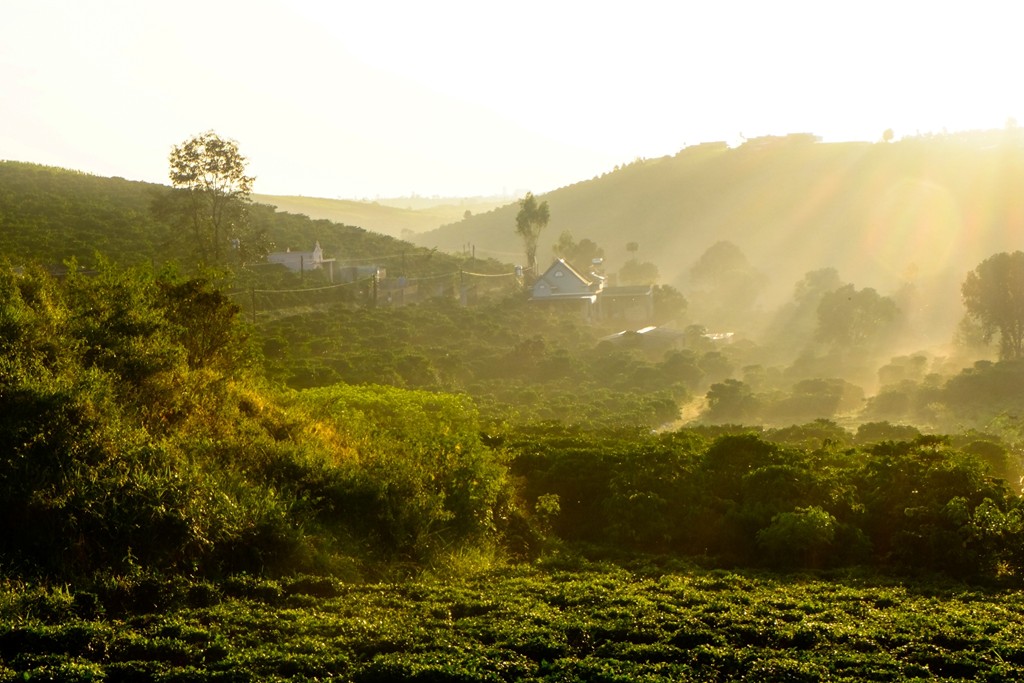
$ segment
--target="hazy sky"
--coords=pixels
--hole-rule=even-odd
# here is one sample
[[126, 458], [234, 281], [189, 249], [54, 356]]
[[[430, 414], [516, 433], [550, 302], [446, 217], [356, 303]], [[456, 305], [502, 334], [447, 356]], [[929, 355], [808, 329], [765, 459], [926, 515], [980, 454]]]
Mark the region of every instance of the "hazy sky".
[[208, 129], [238, 141], [261, 193], [337, 197], [420, 195], [482, 195], [548, 190], [592, 177], [636, 158], [661, 156], [700, 142], [796, 132], [812, 132], [828, 140], [877, 140], [887, 127], [900, 135], [1002, 126], [1010, 116], [1024, 123], [1024, 83], [1016, 2], [756, 0], [653, 1], [319, 0], [0, 0], [0, 159], [29, 161], [165, 184], [170, 146]]

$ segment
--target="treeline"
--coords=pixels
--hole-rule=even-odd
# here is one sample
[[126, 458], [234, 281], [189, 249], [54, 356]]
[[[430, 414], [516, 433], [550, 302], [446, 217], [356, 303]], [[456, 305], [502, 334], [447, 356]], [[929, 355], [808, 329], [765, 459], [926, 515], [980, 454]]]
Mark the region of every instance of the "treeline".
[[655, 436], [641, 431], [592, 432], [558, 425], [540, 425], [515, 431], [498, 441], [514, 454], [511, 470], [525, 482], [525, 499], [547, 518], [559, 538], [622, 550], [702, 557], [714, 565], [799, 569], [870, 565], [911, 572], [943, 572], [962, 578], [1019, 577], [1024, 565], [1024, 508], [1019, 496], [1002, 477], [1017, 475], [1013, 459], [997, 438], [976, 433], [955, 437], [923, 436], [883, 423], [868, 424], [854, 435], [829, 422], [821, 421], [804, 426], [766, 431], [739, 427], [687, 429]]
[[[918, 435], [905, 428], [876, 423], [852, 434], [827, 421], [776, 431], [708, 427], [653, 434], [648, 428], [588, 428], [541, 422], [482, 419], [472, 399], [458, 394], [340, 383], [297, 391], [274, 386], [263, 379], [259, 352], [235, 305], [208, 280], [101, 265], [98, 275], [55, 280], [41, 271], [0, 270], [0, 565], [7, 571], [69, 577], [150, 570], [214, 577], [235, 573], [329, 572], [353, 577], [442, 563], [468, 552], [487, 557], [532, 557], [565, 543], [699, 557], [712, 564], [807, 568], [868, 564], [912, 571], [944, 571], [963, 578], [1016, 580], [1024, 574], [1024, 526], [1020, 499], [1006, 482], [1017, 476], [1015, 459], [997, 437], [971, 433], [954, 439]], [[396, 325], [377, 334], [413, 335], [420, 327]], [[500, 374], [501, 358], [479, 359]], [[451, 327], [449, 335], [466, 335], [476, 328]]]

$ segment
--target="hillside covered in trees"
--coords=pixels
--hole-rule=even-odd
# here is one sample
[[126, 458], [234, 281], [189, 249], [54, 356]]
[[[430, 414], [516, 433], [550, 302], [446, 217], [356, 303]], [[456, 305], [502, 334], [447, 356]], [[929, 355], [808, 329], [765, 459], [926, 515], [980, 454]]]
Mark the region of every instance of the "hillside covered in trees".
[[[158, 451], [144, 456], [201, 468], [189, 474], [202, 480], [204, 468], [218, 461], [239, 467], [237, 486], [265, 486], [269, 470], [296, 456], [272, 455], [281, 448], [321, 449], [306, 442], [315, 433], [338, 435], [319, 403], [369, 401], [352, 387], [390, 387], [372, 410], [402, 416], [403, 429], [417, 423], [406, 411], [450, 411], [468, 444], [452, 446], [459, 452], [477, 449], [496, 482], [484, 509], [464, 514], [493, 516], [499, 503], [527, 518], [548, 493], [563, 501], [559, 536], [590, 538], [568, 520], [574, 505], [596, 504], [603, 510], [619, 485], [605, 484], [586, 495], [552, 490], [566, 483], [530, 484], [538, 473], [557, 466], [567, 452], [551, 450], [552, 464], [513, 459], [489, 447], [517, 442], [515, 453], [532, 451], [518, 430], [536, 434], [539, 444], [564, 429], [605, 431], [705, 429], [713, 436], [745, 433], [798, 446], [920, 439], [922, 434], [959, 434], [958, 447], [980, 458], [978, 468], [1015, 485], [1020, 472], [1021, 359], [1005, 355], [999, 362], [974, 361], [986, 354], [976, 327], [974, 348], [963, 342], [958, 357], [893, 353], [906, 302], [843, 282], [833, 268], [808, 272], [777, 316], [788, 323], [730, 341], [710, 336], [690, 303], [671, 287], [656, 288], [651, 323], [667, 322], [681, 329], [658, 344], [636, 333], [615, 334], [621, 321], [585, 320], [558, 307], [538, 306], [513, 285], [485, 291], [469, 302], [465, 285], [437, 289], [414, 305], [397, 305], [374, 291], [337, 288], [320, 271], [304, 277], [258, 264], [227, 264], [230, 268], [189, 274], [187, 246], [160, 210], [168, 188], [11, 163], [0, 165], [4, 247], [9, 261], [5, 293], [6, 400], [10, 443], [16, 454], [33, 442], [22, 419], [56, 410], [71, 421], [38, 443], [49, 458], [75, 443], [75, 430], [94, 423], [81, 445], [97, 463], [124, 456], [104, 430], [126, 428]], [[337, 253], [389, 265], [403, 276], [465, 275], [467, 268], [503, 270], [501, 263], [443, 255], [360, 229], [252, 205], [250, 220], [275, 243], [321, 243]], [[40, 269], [64, 258], [81, 258], [97, 275], [71, 271], [66, 280], [53, 280]], [[817, 144], [801, 139], [775, 142], [761, 153], [813, 155]], [[777, 511], [815, 504], [835, 516], [841, 511], [807, 494], [779, 503]], [[717, 266], [739, 252], [734, 244], [699, 266], [714, 280]], [[703, 435], [683, 450], [698, 459], [716, 440]], [[190, 554], [210, 552], [217, 543], [183, 540]], [[529, 488], [502, 487], [508, 466]], [[199, 443], [210, 443], [208, 465], [192, 459]], [[454, 494], [442, 493], [434, 514], [453, 519], [444, 509]], [[1004, 509], [1010, 499], [969, 494], [974, 506], [991, 497]], [[259, 453], [257, 464], [218, 452]], [[422, 434], [395, 437], [433, 440], [429, 419]], [[793, 459], [796, 455], [768, 457], [766, 467]], [[592, 523], [604, 515], [596, 509], [578, 517]], [[714, 147], [702, 151], [716, 158], [733, 152]], [[860, 454], [839, 469], [862, 466]], [[343, 456], [318, 454], [313, 460], [328, 462]], [[328, 447], [359, 451], [343, 440]], [[747, 531], [766, 528], [772, 514]], [[737, 548], [755, 548], [753, 535]], [[972, 278], [990, 278], [980, 266]], [[24, 509], [10, 518], [26, 520]]]
[[[615, 274], [631, 258], [656, 265], [660, 283], [676, 287], [696, 306], [709, 294], [706, 285], [692, 277], [691, 269], [708, 250], [721, 241], [736, 245], [759, 275], [755, 296], [745, 302], [747, 319], [758, 318], [784, 302], [806, 272], [833, 267], [845, 281], [887, 293], [912, 285], [925, 299], [954, 298], [963, 275], [991, 253], [1016, 250], [1022, 241], [1024, 199], [1017, 188], [1024, 186], [1024, 132], [1016, 127], [1003, 130], [906, 138], [890, 143], [822, 143], [805, 134], [752, 139], [733, 149], [724, 143], [707, 143], [685, 148], [672, 157], [640, 159], [597, 177], [543, 194], [550, 207], [551, 223], [541, 237], [538, 251], [544, 267], [562, 233], [568, 230], [576, 240], [589, 239], [603, 248], [608, 274]], [[450, 251], [474, 244], [478, 253], [526, 264], [514, 231], [516, 207], [512, 204], [414, 237], [417, 243]], [[960, 317], [954, 301], [933, 309], [922, 323], [933, 337], [947, 335]], [[711, 326], [735, 324], [727, 317]], [[713, 315], [718, 300], [704, 309]]]
[[[172, 188], [161, 185], [94, 176], [67, 170], [19, 162], [0, 162], [0, 253], [16, 266], [31, 261], [54, 267], [73, 257], [82, 266], [93, 267], [98, 253], [115, 263], [162, 265], [168, 263], [191, 263], [194, 255], [189, 236], [162, 211]], [[318, 240], [326, 253], [341, 263], [375, 263], [400, 276], [403, 264], [412, 275], [456, 269], [458, 261], [426, 249], [417, 249], [406, 242], [359, 227], [276, 210], [268, 205], [255, 203], [248, 206], [248, 218], [256, 232], [265, 235], [269, 249], [309, 251]]]
[[342, 382], [293, 391], [265, 379], [254, 337], [238, 307], [205, 280], [101, 265], [98, 273], [56, 279], [39, 270], [3, 273], [0, 336], [0, 555], [5, 567], [25, 574], [75, 578], [102, 571], [168, 570], [213, 578], [240, 572], [338, 571], [354, 577], [450, 561], [465, 553], [529, 559], [554, 542], [599, 544], [622, 550], [701, 557], [714, 564], [802, 568], [872, 565], [908, 571], [942, 571], [966, 578], [1015, 580], [1024, 575], [1022, 500], [1010, 487], [1018, 462], [1001, 438], [976, 432], [945, 438], [887, 424], [867, 424], [853, 433], [825, 420], [787, 428], [695, 427], [654, 434], [622, 405], [605, 405], [620, 421], [605, 425], [574, 422], [571, 402], [553, 420], [501, 411], [482, 416], [471, 395]]
[[[186, 233], [163, 211], [170, 188], [2, 162], [0, 176], [0, 680], [580, 680], [609, 679], [894, 680], [932, 675], [1015, 681], [1024, 669], [1019, 640], [1019, 588], [1024, 582], [1024, 505], [1020, 493], [1024, 439], [1024, 363], [1012, 300], [990, 298], [1024, 273], [1024, 253], [995, 252], [963, 265], [951, 292], [928, 289], [877, 290], [822, 262], [795, 276], [786, 296], [754, 324], [744, 294], [761, 286], [751, 247], [734, 234], [714, 243], [689, 271], [718, 301], [719, 319], [693, 291], [654, 287], [649, 323], [667, 332], [661, 337], [532, 301], [505, 261], [447, 254], [349, 226], [250, 205], [248, 220], [271, 244], [305, 249], [317, 240], [332, 257], [382, 268], [356, 288], [254, 259], [198, 267]], [[960, 283], [969, 312], [943, 355], [905, 342], [923, 311], [960, 305]], [[815, 157], [818, 144], [792, 139], [760, 149], [698, 148], [726, 169], [736, 153]], [[438, 282], [407, 303], [389, 281]], [[761, 174], [810, 179], [814, 168], [771, 164]], [[629, 166], [594, 183], [620, 181], [674, 160]], [[708, 334], [715, 320], [741, 324], [732, 336]], [[547, 235], [557, 231], [559, 206], [554, 192]], [[513, 236], [514, 213], [501, 230]]]

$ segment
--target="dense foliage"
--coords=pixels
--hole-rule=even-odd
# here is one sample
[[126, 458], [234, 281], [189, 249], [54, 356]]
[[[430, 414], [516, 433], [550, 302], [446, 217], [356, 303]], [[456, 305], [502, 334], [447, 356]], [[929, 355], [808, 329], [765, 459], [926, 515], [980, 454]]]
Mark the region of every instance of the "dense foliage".
[[270, 377], [298, 388], [325, 386], [338, 382], [357, 384], [382, 383], [400, 387], [471, 394], [488, 421], [552, 419], [581, 423], [659, 426], [678, 418], [678, 405], [701, 385], [700, 355], [680, 352], [666, 355], [661, 347], [650, 352], [629, 341], [597, 343], [593, 330], [575, 318], [530, 304], [520, 293], [467, 309], [450, 298], [437, 298], [416, 306], [394, 309], [341, 303], [313, 312], [283, 316], [259, 326]]
[[160, 190], [160, 186], [128, 181], [120, 178], [103, 178], [32, 164], [5, 161], [0, 165], [0, 253], [19, 263], [22, 259], [57, 265], [70, 258], [76, 258], [82, 263], [91, 265], [95, 252], [100, 251], [122, 263], [137, 264], [172, 255], [168, 251], [170, 231], [150, 214], [151, 194]]
[[981, 435], [969, 435], [958, 440], [921, 436], [904, 441], [879, 440], [899, 434], [878, 424], [852, 435], [833, 423], [821, 422], [803, 427], [757, 432], [734, 427], [720, 431], [695, 429], [655, 435], [636, 431], [596, 432], [553, 426], [538, 426], [511, 434], [501, 445], [514, 454], [511, 470], [525, 481], [525, 499], [535, 506], [556, 497], [559, 512], [552, 522], [561, 539], [629, 549], [708, 558], [715, 563], [795, 569], [871, 564], [914, 572], [941, 571], [964, 578], [1004, 578], [1024, 572], [1024, 513], [1019, 496], [992, 474], [1005, 476], [1010, 460], [1004, 446]]
[[[569, 424], [670, 427], [698, 418], [704, 423], [784, 426], [831, 418], [853, 427], [860, 421], [918, 425], [925, 432], [948, 433], [970, 428], [995, 431], [1016, 448], [1024, 443], [1024, 424], [1018, 416], [1023, 398], [1020, 361], [978, 361], [963, 369], [946, 358], [922, 353], [889, 357], [878, 367], [866, 366], [865, 345], [829, 346], [817, 355], [811, 351], [787, 367], [769, 365], [773, 349], [746, 341], [729, 344], [711, 340], [700, 325], [652, 339], [614, 326], [621, 323], [586, 324], [566, 311], [533, 305], [521, 293], [495, 297], [468, 307], [447, 296], [400, 308], [369, 305], [364, 295], [338, 297], [327, 293], [314, 296], [295, 294], [290, 306], [260, 319], [257, 328], [270, 378], [298, 389], [337, 383], [382, 383], [399, 387], [465, 393], [473, 397], [486, 421], [528, 422], [553, 419]], [[869, 397], [861, 385], [841, 377], [856, 367], [881, 387]], [[875, 305], [879, 303], [874, 293], [863, 289]]]
[[[871, 398], [841, 370], [855, 363], [876, 374], [870, 350], [890, 332], [896, 310], [914, 297], [888, 298], [843, 282], [830, 268], [808, 272], [765, 344], [714, 336], [698, 323], [664, 337], [583, 323], [559, 310], [532, 306], [521, 293], [466, 286], [464, 267], [500, 272], [501, 264], [443, 256], [356, 229], [252, 207], [253, 225], [298, 248], [317, 238], [362, 261], [440, 282], [416, 305], [401, 306], [370, 286], [352, 292], [317, 275], [237, 268], [232, 275], [154, 267], [190, 252], [172, 239], [145, 195], [162, 189], [18, 164], [0, 164], [0, 244], [18, 259], [0, 268], [0, 613], [0, 680], [270, 680], [315, 678], [449, 680], [895, 680], [932, 675], [981, 680], [1020, 679], [1016, 594], [995, 592], [1024, 582], [1024, 512], [1020, 492], [1024, 363], [979, 361], [967, 368], [919, 354], [892, 357], [876, 370], [882, 389]], [[777, 360], [794, 330], [814, 343], [792, 363]], [[736, 302], [748, 295], [757, 274], [744, 266], [729, 277]], [[61, 278], [31, 264], [76, 255], [87, 258], [88, 272], [69, 261]], [[686, 308], [677, 290], [660, 288], [654, 313]], [[773, 570], [786, 579], [706, 571], [696, 566]], [[901, 576], [901, 585], [839, 572], [850, 568]], [[933, 589], [936, 573], [976, 587]], [[597, 568], [576, 559], [586, 555], [618, 562]], [[119, 266], [90, 249], [113, 249]], [[621, 558], [651, 557], [653, 568]]]
[[[603, 421], [566, 427], [560, 422], [515, 419], [506, 407], [482, 422], [467, 395], [341, 383], [296, 391], [272, 390], [259, 376], [258, 350], [250, 346], [239, 309], [208, 280], [104, 266], [94, 277], [73, 272], [62, 282], [37, 271], [3, 273], [0, 315], [0, 557], [23, 570], [79, 575], [103, 568], [155, 567], [213, 575], [229, 572], [346, 567], [357, 573], [382, 563], [423, 565], [465, 550], [533, 557], [547, 542], [582, 542], [708, 558], [717, 563], [795, 568], [873, 564], [914, 571], [936, 570], [976, 579], [1014, 579], [1024, 570], [1024, 532], [1018, 498], [1005, 483], [1018, 477], [1019, 463], [997, 438], [976, 433], [957, 442], [881, 428], [853, 435], [832, 422], [764, 432], [687, 429], [656, 434], [639, 427], [643, 392], [605, 384]], [[514, 344], [512, 355], [458, 358], [448, 366], [452, 383], [468, 368], [477, 383], [530, 375], [549, 411], [556, 411], [558, 393], [544, 387], [545, 376], [574, 382], [565, 413], [586, 418], [579, 396], [602, 401], [601, 388], [575, 382], [573, 355], [547, 355], [539, 337]], [[484, 329], [471, 310], [451, 305], [447, 319], [435, 308], [407, 308], [408, 325], [390, 325], [390, 335], [424, 348], [424, 315], [449, 328], [433, 331], [438, 340]], [[600, 347], [589, 360], [609, 382], [663, 382], [674, 356], [658, 365], [622, 349]], [[409, 358], [400, 382], [439, 388], [428, 361]], [[351, 367], [379, 377], [390, 369], [350, 352]], [[349, 324], [346, 328], [385, 338], [373, 325]], [[580, 333], [563, 326], [563, 340]]]
[[83, 590], [29, 588], [13, 583], [0, 585], [0, 681], [48, 680], [269, 681], [597, 681], [750, 681], [843, 682], [920, 680], [1017, 681], [1024, 677], [1021, 617], [1024, 609], [1019, 592], [987, 591], [935, 581], [911, 585], [855, 574], [782, 577], [634, 563], [625, 566], [565, 563], [513, 568], [395, 584], [351, 584], [324, 577], [302, 576], [271, 580], [242, 576], [217, 584], [129, 578]]
[[[480, 548], [497, 535], [504, 468], [479, 442], [473, 409], [455, 398], [382, 389], [332, 389], [313, 395], [278, 394], [262, 384], [234, 305], [205, 280], [104, 268], [95, 276], [72, 275], [61, 283], [40, 272], [2, 271], [0, 290], [0, 563], [25, 570], [77, 576], [101, 569], [126, 570], [137, 565], [212, 575], [232, 571], [282, 571], [388, 559], [424, 561], [467, 543]], [[436, 426], [447, 419], [443, 440]], [[345, 424], [330, 424], [342, 414]]]

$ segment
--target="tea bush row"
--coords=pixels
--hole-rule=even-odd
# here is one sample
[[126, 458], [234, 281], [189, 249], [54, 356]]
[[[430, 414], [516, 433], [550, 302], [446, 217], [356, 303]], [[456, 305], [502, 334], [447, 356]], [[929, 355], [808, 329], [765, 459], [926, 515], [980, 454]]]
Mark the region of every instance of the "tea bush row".
[[42, 615], [32, 607], [46, 598], [12, 600], [10, 584], [0, 591], [0, 662], [0, 680], [261, 680], [272, 681], [338, 677], [358, 681], [395, 680], [573, 681], [578, 680], [768, 680], [889, 681], [936, 677], [958, 680], [1009, 681], [1024, 675], [1024, 651], [1020, 647], [1022, 605], [1016, 592], [981, 591], [950, 582], [897, 582], [862, 573], [783, 577], [685, 568], [651, 571], [640, 562], [628, 567], [575, 561], [572, 565], [521, 566], [449, 578], [382, 584], [334, 584], [336, 595], [319, 597], [289, 591], [286, 582], [258, 579], [245, 597], [224, 594], [211, 606], [178, 605], [139, 611], [128, 619], [83, 618], [70, 612]]

